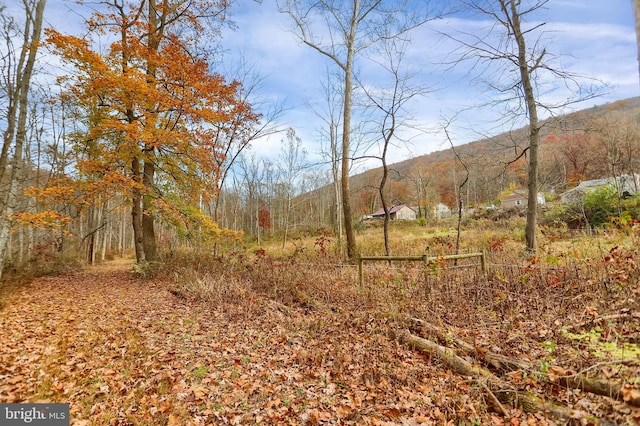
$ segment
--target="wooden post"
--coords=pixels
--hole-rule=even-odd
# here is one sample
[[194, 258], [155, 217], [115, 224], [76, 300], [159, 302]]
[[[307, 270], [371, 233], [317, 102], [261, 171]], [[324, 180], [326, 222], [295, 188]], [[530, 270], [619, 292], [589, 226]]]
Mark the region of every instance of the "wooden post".
[[486, 260], [484, 252], [473, 253], [441, 256], [435, 257], [430, 257], [427, 253], [420, 256], [366, 256], [358, 255], [358, 263], [359, 283], [361, 288], [364, 289], [364, 279], [363, 264], [364, 260], [371, 261], [422, 261], [425, 269], [425, 281], [429, 284], [430, 277], [429, 272], [429, 261], [439, 259], [449, 260], [460, 259], [464, 259], [474, 257], [480, 257], [481, 267], [482, 272], [486, 275]]
[[430, 277], [428, 264], [429, 262], [427, 253], [422, 256], [422, 258], [424, 269], [424, 275], [426, 290], [429, 298], [431, 294]]

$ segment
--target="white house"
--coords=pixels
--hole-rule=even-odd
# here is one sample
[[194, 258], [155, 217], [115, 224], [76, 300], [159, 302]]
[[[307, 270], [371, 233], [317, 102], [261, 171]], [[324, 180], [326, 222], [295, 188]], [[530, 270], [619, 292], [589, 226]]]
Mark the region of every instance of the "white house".
[[[508, 209], [516, 207], [519, 208], [526, 208], [528, 204], [528, 198], [526, 192], [513, 192], [501, 200], [501, 207], [504, 209]], [[537, 205], [546, 205], [546, 199], [544, 194], [538, 192], [537, 197]]]
[[504, 209], [508, 209], [516, 207], [523, 208], [527, 206], [528, 200], [526, 194], [519, 192], [514, 192], [504, 197], [501, 201], [501, 207]]
[[[411, 208], [403, 204], [399, 205], [393, 206], [389, 209], [390, 215], [391, 220], [416, 220], [416, 212]], [[382, 219], [385, 215], [384, 209], [382, 208], [371, 214], [372, 218], [377, 218]]]

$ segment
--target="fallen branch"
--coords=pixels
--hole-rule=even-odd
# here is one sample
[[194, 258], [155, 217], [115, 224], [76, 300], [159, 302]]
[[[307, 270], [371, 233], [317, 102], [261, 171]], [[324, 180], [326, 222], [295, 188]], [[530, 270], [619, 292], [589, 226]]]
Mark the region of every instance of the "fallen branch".
[[507, 403], [520, 408], [527, 412], [543, 412], [554, 420], [578, 424], [582, 418], [594, 425], [608, 426], [610, 423], [579, 411], [544, 400], [530, 392], [521, 392], [510, 390], [511, 386], [505, 381], [497, 377], [488, 370], [474, 365], [457, 355], [453, 350], [426, 339], [413, 335], [407, 330], [403, 330], [398, 337], [401, 342], [414, 349], [427, 352], [434, 355], [448, 367], [458, 374], [472, 377], [477, 381], [485, 383], [502, 403]]
[[578, 330], [583, 328], [587, 326], [591, 326], [602, 323], [606, 321], [611, 321], [619, 319], [630, 318], [630, 317], [639, 315], [636, 311], [633, 315], [628, 313], [615, 314], [607, 315], [590, 319], [581, 323], [564, 326], [562, 330], [569, 331]]
[[491, 402], [495, 407], [498, 412], [505, 417], [509, 417], [508, 413], [504, 407], [500, 402], [493, 392], [491, 391], [485, 383], [480, 383], [481, 386], [485, 391], [489, 398]]
[[412, 318], [425, 332], [441, 341], [447, 342], [463, 353], [484, 362], [496, 370], [504, 372], [521, 371], [526, 371], [534, 374], [538, 377], [545, 378], [551, 383], [574, 389], [578, 389], [598, 395], [605, 396], [627, 403], [634, 406], [640, 407], [640, 394], [629, 389], [629, 385], [604, 379], [586, 376], [582, 373], [567, 374], [556, 371], [552, 378], [550, 374], [543, 374], [527, 361], [517, 359], [476, 347], [430, 323], [419, 319]]
[[463, 353], [467, 355], [472, 356], [484, 362], [496, 370], [504, 372], [508, 372], [521, 370], [528, 371], [533, 371], [532, 366], [525, 361], [495, 353], [488, 350], [478, 348], [457, 337], [451, 333], [426, 321], [414, 318], [411, 320], [420, 325], [423, 331], [441, 341], [451, 345], [458, 349]]
[[619, 401], [623, 401], [633, 406], [640, 407], [640, 391], [635, 390], [632, 385], [613, 382], [598, 378], [586, 377], [577, 372], [576, 374], [564, 376], [558, 376], [555, 381], [559, 384], [570, 388], [579, 389], [595, 394], [610, 397]]

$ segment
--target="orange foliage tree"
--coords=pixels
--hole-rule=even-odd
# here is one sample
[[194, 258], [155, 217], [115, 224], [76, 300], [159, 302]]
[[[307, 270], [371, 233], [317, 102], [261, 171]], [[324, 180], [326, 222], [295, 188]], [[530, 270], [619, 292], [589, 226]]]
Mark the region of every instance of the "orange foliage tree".
[[207, 17], [222, 22], [227, 5], [225, 1], [198, 0], [186, 2], [171, 0], [149, 0], [133, 3], [109, 0], [102, 3], [106, 8], [106, 13], [96, 12], [87, 23], [90, 33], [113, 40], [104, 54], [97, 51], [90, 36], [82, 38], [62, 34], [54, 30], [47, 30], [48, 42], [66, 63], [75, 67], [75, 73], [62, 79], [66, 92], [85, 115], [82, 134], [76, 140], [76, 150], [86, 153], [77, 164], [77, 177], [93, 183], [88, 187], [97, 188], [104, 194], [120, 193], [131, 202], [136, 258], [138, 262], [155, 260], [157, 256], [154, 222], [157, 217], [182, 230], [193, 228], [208, 230], [209, 234], [217, 235], [222, 231], [196, 208], [210, 199], [216, 190], [220, 164], [224, 158], [221, 133], [227, 128], [236, 133], [239, 126], [249, 131], [259, 118], [239, 96], [239, 82], [227, 82], [223, 76], [210, 71], [210, 63], [196, 54], [196, 34], [205, 30], [200, 19]]

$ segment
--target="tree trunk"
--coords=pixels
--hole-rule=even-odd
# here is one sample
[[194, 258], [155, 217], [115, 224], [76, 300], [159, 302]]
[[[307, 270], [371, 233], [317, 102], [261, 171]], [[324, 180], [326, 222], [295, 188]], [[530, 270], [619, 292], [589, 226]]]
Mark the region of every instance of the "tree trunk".
[[[351, 119], [352, 89], [353, 46], [349, 46], [349, 52], [347, 62], [347, 68], [345, 72], [345, 86], [343, 120], [342, 151], [341, 174], [341, 189], [343, 218], [343, 222], [347, 245], [347, 256], [349, 260], [353, 260], [357, 257], [356, 248], [355, 230], [353, 226], [351, 206], [350, 187], [350, 178], [349, 174], [351, 161], [350, 150], [350, 123]], [[355, 33], [355, 28], [351, 30]]]
[[334, 194], [335, 199], [334, 202], [335, 213], [334, 211], [335, 228], [337, 235], [338, 242], [337, 243], [339, 253], [342, 257], [343, 251], [343, 246], [342, 242], [343, 236], [343, 222], [342, 213], [340, 173], [339, 166], [340, 161], [339, 157], [337, 141], [337, 125], [334, 124], [332, 119], [330, 129], [332, 165], [332, 170]]
[[[384, 212], [385, 214], [383, 226], [383, 231], [385, 250], [386, 256], [391, 256], [391, 253], [389, 237], [389, 233], [390, 211], [388, 207], [384, 192], [388, 176], [388, 169], [384, 153], [382, 159], [383, 169], [383, 173], [380, 186], [379, 193]], [[385, 152], [387, 147], [385, 144]]]
[[[1, 278], [7, 247], [10, 224], [10, 217], [14, 214], [16, 196], [18, 191], [18, 183], [19, 173], [23, 163], [22, 159], [23, 149], [26, 137], [26, 129], [28, 98], [30, 84], [37, 53], [37, 47], [40, 41], [43, 17], [46, 0], [37, 0], [35, 10], [29, 10], [29, 6], [25, 1], [25, 34], [21, 51], [20, 65], [17, 70], [15, 90], [17, 103], [17, 126], [15, 137], [14, 155], [11, 164], [11, 174], [9, 180], [9, 186], [4, 199], [4, 208], [0, 215], [0, 276]], [[3, 150], [10, 145], [13, 134], [4, 132]], [[16, 120], [14, 108], [12, 117], [6, 117], [7, 121]], [[33, 30], [29, 35], [29, 27], [33, 23]]]
[[522, 408], [526, 412], [541, 412], [552, 419], [573, 424], [579, 424], [573, 419], [584, 418], [594, 425], [605, 425], [609, 423], [589, 415], [582, 416], [576, 410], [547, 401], [529, 392], [514, 391], [509, 383], [497, 377], [487, 370], [470, 363], [457, 355], [450, 349], [437, 344], [429, 340], [414, 336], [404, 329], [398, 337], [401, 342], [417, 350], [428, 352], [434, 355], [453, 371], [462, 376], [469, 376], [480, 383], [486, 383], [487, 390], [496, 396], [500, 402], [505, 403]]
[[[134, 245], [136, 257], [136, 262], [139, 263], [146, 261], [145, 253], [143, 233], [142, 220], [143, 213], [142, 208], [142, 189], [138, 187], [133, 189], [132, 206], [131, 210], [132, 222]], [[136, 157], [132, 161], [132, 172], [134, 176], [139, 177], [140, 175], [140, 162]]]
[[[146, 154], [143, 163], [143, 171], [142, 180], [145, 190], [142, 200], [143, 211], [141, 220], [142, 224], [143, 242], [146, 261], [153, 261], [157, 260], [157, 248], [154, 224], [152, 197], [155, 192], [154, 184], [155, 174], [155, 168], [154, 157], [155, 151], [153, 146], [145, 145], [143, 150]], [[148, 46], [149, 50], [155, 53], [159, 48], [160, 39], [163, 29], [160, 24], [158, 17], [158, 13], [163, 13], [156, 9], [156, 0], [149, 0], [148, 7], [149, 33]], [[144, 125], [149, 129], [154, 129], [157, 125], [157, 110], [154, 102], [151, 100], [147, 106], [147, 120]], [[154, 60], [150, 56], [147, 60], [147, 76], [150, 84], [154, 84], [157, 71]]]
[[107, 199], [106, 203], [104, 203], [102, 207], [101, 218], [100, 222], [106, 224], [102, 233], [102, 236], [100, 252], [100, 258], [101, 262], [104, 262], [106, 258], [107, 247], [108, 247], [110, 238], [112, 221], [108, 214], [109, 208], [109, 200]]
[[121, 259], [124, 257], [127, 244], [126, 239], [126, 210], [123, 209], [122, 213], [122, 217], [120, 218], [119, 225], [119, 232], [118, 245]]
[[[504, 373], [519, 371], [532, 372], [540, 377], [545, 377], [544, 373], [539, 372], [530, 362], [496, 353], [473, 345], [459, 338], [449, 331], [436, 326], [426, 321], [416, 319], [412, 319], [418, 326], [422, 334], [427, 334], [442, 342], [454, 347], [456, 351], [474, 357], [495, 370]], [[589, 377], [580, 373], [568, 375], [556, 375], [553, 381], [548, 373], [546, 377], [549, 381], [563, 386], [613, 398], [619, 401], [625, 401], [623, 389], [624, 385], [620, 383], [595, 377]], [[630, 392], [626, 402], [631, 405], [640, 406], [640, 398], [634, 398]]]
[[150, 160], [146, 159], [144, 163], [143, 182], [145, 190], [145, 193], [142, 198], [142, 205], [143, 209], [141, 222], [145, 257], [145, 261], [153, 261], [157, 260], [157, 248], [154, 224], [154, 219], [152, 201], [152, 194], [154, 190], [154, 186], [155, 164]]
[[[520, 3], [515, 0], [509, 0], [511, 15], [512, 28], [516, 42], [518, 46], [518, 63], [520, 71], [521, 81], [523, 86], [529, 119], [529, 159], [528, 182], [528, 194], [527, 217], [525, 233], [526, 237], [526, 249], [531, 252], [535, 252], [537, 248], [536, 234], [537, 210], [537, 200], [538, 186], [537, 182], [538, 168], [538, 150], [540, 138], [539, 133], [539, 124], [535, 94], [531, 82], [531, 71], [528, 65], [525, 38], [522, 32], [520, 22], [520, 12], [516, 9]], [[508, 13], [505, 6], [505, 14], [509, 14]]]
[[[385, 214], [383, 226], [383, 231], [385, 250], [386, 256], [391, 256], [391, 251], [390, 247], [389, 234], [390, 210], [385, 197], [385, 190], [388, 177], [388, 167], [386, 159], [387, 150], [395, 128], [393, 124], [389, 130], [388, 134], [384, 134], [385, 131], [384, 126], [382, 131], [384, 139], [384, 145], [381, 159], [382, 163], [383, 173], [380, 184], [379, 193], [384, 212]], [[392, 121], [395, 125], [395, 117], [391, 116]], [[390, 265], [391, 261], [389, 261]]]
[[94, 254], [95, 240], [97, 229], [96, 209], [95, 205], [91, 205], [87, 210], [87, 223], [88, 235], [82, 237], [85, 241], [84, 248], [86, 261], [89, 265], [93, 265], [95, 259]]
[[480, 350], [474, 346], [459, 338], [449, 331], [423, 320], [412, 318], [421, 334], [431, 336], [439, 341], [444, 342], [466, 355], [473, 356], [483, 361], [494, 369], [503, 372], [510, 372], [518, 370], [528, 371], [532, 370], [532, 366], [524, 361], [518, 360], [488, 351]]

